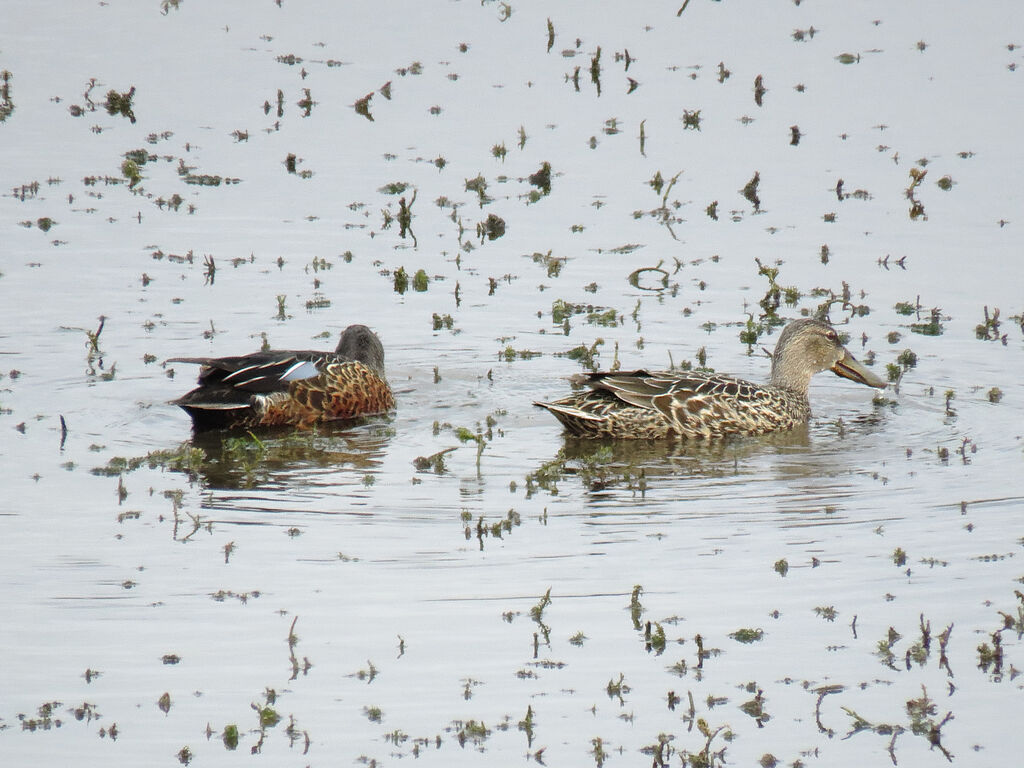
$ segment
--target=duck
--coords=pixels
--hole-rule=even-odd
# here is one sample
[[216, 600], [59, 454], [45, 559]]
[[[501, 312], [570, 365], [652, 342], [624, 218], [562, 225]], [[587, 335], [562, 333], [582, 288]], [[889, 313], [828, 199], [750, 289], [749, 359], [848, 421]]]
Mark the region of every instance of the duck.
[[760, 384], [716, 373], [638, 370], [623, 372], [596, 372], [582, 375], [583, 388], [560, 400], [533, 403], [551, 412], [571, 435], [594, 438], [713, 440], [733, 436], [753, 436], [792, 429], [807, 422], [812, 414], [807, 394], [813, 375], [829, 369], [839, 376], [874, 388], [884, 388], [887, 383], [854, 358], [831, 325], [818, 319], [804, 318], [791, 321], [781, 332], [773, 354], [769, 383]]
[[191, 418], [195, 433], [213, 430], [287, 425], [307, 429], [318, 423], [383, 414], [395, 409], [395, 400], [385, 375], [383, 346], [377, 335], [365, 325], [355, 324], [345, 328], [334, 352], [307, 350], [268, 350], [235, 357], [178, 357], [167, 359], [167, 363], [197, 364], [201, 366], [197, 387], [170, 403], [186, 411]]

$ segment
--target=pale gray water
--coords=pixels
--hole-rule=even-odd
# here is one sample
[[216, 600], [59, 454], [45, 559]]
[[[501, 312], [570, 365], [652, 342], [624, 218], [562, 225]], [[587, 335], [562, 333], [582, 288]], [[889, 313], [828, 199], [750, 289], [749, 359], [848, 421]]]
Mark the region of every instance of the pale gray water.
[[[905, 708], [926, 689], [943, 746], [957, 765], [1013, 765], [1020, 755], [1022, 590], [1024, 348], [1021, 252], [1021, 15], [1015, 4], [691, 2], [678, 18], [678, 4], [512, 3], [507, 21], [501, 3], [182, 3], [162, 14], [159, 2], [7, 4], [0, 27], [0, 59], [13, 109], [0, 127], [0, 426], [2, 430], [0, 760], [5, 765], [173, 764], [186, 746], [198, 765], [240, 765], [255, 747], [278, 765], [393, 764], [412, 757], [442, 766], [541, 758], [547, 766], [601, 763], [647, 766], [642, 749], [671, 734], [669, 765], [705, 747], [688, 706], [715, 731], [713, 764], [890, 765], [889, 736], [853, 730], [852, 716], [904, 728], [892, 751], [900, 765], [946, 765]], [[656, 367], [693, 359], [703, 345], [714, 368], [760, 380], [768, 362], [736, 339], [767, 288], [755, 256], [803, 295], [784, 318], [817, 308], [823, 287], [871, 309], [860, 317], [836, 303], [830, 317], [880, 373], [907, 348], [918, 356], [887, 404], [872, 404], [873, 391], [823, 374], [811, 389], [816, 418], [805, 434], [703, 449], [579, 445], [530, 402], [561, 395], [579, 364], [558, 354], [603, 337], [598, 363]], [[165, 358], [256, 350], [264, 333], [275, 347], [332, 347], [342, 327], [358, 320], [380, 332], [399, 406], [394, 418], [271, 446], [250, 471], [206, 462], [195, 475], [144, 466], [117, 477], [91, 473], [114, 459], [174, 449], [190, 436], [187, 416], [166, 402], [189, 388], [196, 372]], [[618, 312], [612, 328], [572, 315], [568, 337], [551, 313], [557, 299]], [[381, 189], [399, 181], [416, 191], [411, 236], [399, 236], [398, 196]], [[135, 125], [102, 109], [107, 91], [134, 88]], [[975, 338], [986, 308], [999, 308], [1005, 344]], [[152, 153], [133, 192], [121, 174], [126, 151]], [[481, 458], [451, 428], [486, 426], [493, 421]], [[256, 711], [271, 689], [281, 722], [260, 736]], [[393, 290], [397, 268], [432, 278], [425, 292]], [[63, 726], [45, 732], [22, 727], [50, 701]], [[531, 203], [529, 175], [551, 163], [551, 193]], [[508, 224], [504, 237], [482, 242], [475, 226], [493, 212]], [[417, 471], [412, 460], [452, 447], [444, 472]], [[1006, 616], [1001, 667], [979, 665]], [[665, 628], [665, 652], [644, 649], [644, 622]], [[930, 624], [930, 651], [907, 662], [922, 618]], [[910, 218], [910, 169], [928, 170], [915, 195], [926, 215]], [[664, 291], [650, 272], [634, 287], [627, 275], [660, 262], [669, 273]], [[179, 166], [223, 179], [219, 187], [185, 184]], [[295, 618], [296, 660], [312, 664], [293, 678], [287, 636]], [[739, 707], [763, 690], [763, 727]], [[942, 335], [911, 331], [940, 307]], [[465, 182], [481, 174], [492, 200], [483, 206]], [[761, 213], [740, 193], [758, 171]], [[921, 297], [922, 318], [897, 314], [894, 305]], [[487, 738], [459, 742], [468, 721], [485, 724]], [[764, 630], [762, 640], [744, 645], [729, 635], [743, 628]], [[648, 181], [678, 177], [663, 203]], [[498, 354], [507, 347], [542, 354], [506, 363]], [[107, 317], [92, 361], [85, 335]], [[638, 631], [629, 610], [634, 585], [642, 585]], [[241, 735], [235, 752], [218, 738], [233, 723]], [[939, 635], [949, 626], [948, 670], [940, 665]], [[892, 667], [876, 653], [893, 627]], [[588, 74], [599, 45], [601, 95]], [[606, 690], [621, 674], [629, 688], [619, 700]], [[701, 130], [684, 129], [683, 113], [698, 110]], [[696, 634], [713, 654], [697, 668]], [[551, 588], [540, 626], [529, 614]], [[564, 471], [538, 472], [565, 450]], [[434, 330], [433, 315], [450, 315], [455, 328]], [[372, 122], [352, 107], [369, 93]], [[565, 260], [557, 275], [533, 254]], [[207, 254], [218, 268], [212, 285], [203, 280]], [[510, 519], [501, 537], [476, 531]], [[757, 75], [767, 89], [759, 107], [753, 99]], [[533, 740], [518, 726], [532, 708]], [[96, 717], [74, 719], [85, 702]]]

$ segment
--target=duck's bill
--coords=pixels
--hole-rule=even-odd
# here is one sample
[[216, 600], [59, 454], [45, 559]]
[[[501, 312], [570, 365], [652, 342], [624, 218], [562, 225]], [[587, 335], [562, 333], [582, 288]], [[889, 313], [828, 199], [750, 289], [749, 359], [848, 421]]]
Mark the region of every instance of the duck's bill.
[[831, 369], [836, 375], [859, 383], [878, 388], [885, 388], [887, 383], [872, 372], [854, 358], [847, 350], [843, 358], [835, 363]]

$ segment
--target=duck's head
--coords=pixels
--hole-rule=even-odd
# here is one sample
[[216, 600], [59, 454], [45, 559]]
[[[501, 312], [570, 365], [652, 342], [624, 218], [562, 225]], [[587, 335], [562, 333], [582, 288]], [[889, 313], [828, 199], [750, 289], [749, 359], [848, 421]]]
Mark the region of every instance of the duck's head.
[[798, 319], [785, 327], [780, 336], [773, 355], [771, 384], [806, 394], [812, 375], [829, 369], [839, 376], [873, 387], [884, 388], [886, 383], [854, 358], [852, 354], [843, 346], [836, 331], [829, 324], [813, 319]]
[[383, 377], [384, 373], [384, 350], [381, 342], [377, 335], [366, 326], [359, 324], [352, 324], [345, 329], [337, 346], [336, 353], [346, 359], [361, 362]]

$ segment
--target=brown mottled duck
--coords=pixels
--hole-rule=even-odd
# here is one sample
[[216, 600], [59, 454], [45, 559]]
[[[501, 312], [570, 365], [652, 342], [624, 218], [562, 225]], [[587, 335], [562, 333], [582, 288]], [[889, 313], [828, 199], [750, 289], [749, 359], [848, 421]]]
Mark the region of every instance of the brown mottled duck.
[[769, 432], [789, 430], [808, 421], [811, 412], [807, 393], [812, 376], [829, 369], [839, 376], [873, 387], [884, 388], [887, 384], [855, 359], [842, 344], [836, 331], [829, 324], [813, 319], [798, 319], [785, 326], [774, 350], [769, 384], [763, 385], [715, 373], [687, 372], [598, 372], [584, 375], [585, 388], [567, 397], [551, 402], [534, 403], [550, 411], [571, 434], [585, 437], [713, 439], [736, 435], [761, 435]]
[[344, 330], [335, 352], [304, 350], [269, 350], [236, 357], [212, 358], [171, 358], [167, 362], [202, 364], [197, 387], [171, 403], [181, 407], [191, 416], [195, 432], [213, 429], [285, 425], [307, 428], [319, 422], [348, 419], [385, 413], [395, 408], [395, 401], [385, 376], [383, 347], [378, 337], [365, 325], [352, 325]]

